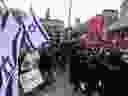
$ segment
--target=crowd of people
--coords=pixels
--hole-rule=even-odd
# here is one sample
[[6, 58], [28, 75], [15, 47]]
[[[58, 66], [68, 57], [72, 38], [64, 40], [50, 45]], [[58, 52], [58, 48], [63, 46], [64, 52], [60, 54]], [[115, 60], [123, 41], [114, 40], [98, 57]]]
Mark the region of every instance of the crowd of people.
[[[81, 48], [80, 41], [81, 39], [86, 38], [82, 35], [76, 34], [74, 35], [78, 35], [73, 38], [73, 40], [66, 40], [63, 42], [59, 44], [54, 44], [47, 42], [48, 46], [42, 48], [42, 44], [37, 44], [36, 42], [32, 41], [32, 43], [34, 42], [35, 46], [39, 45], [38, 48], [33, 48], [31, 44], [27, 43], [22, 44], [22, 47], [28, 47], [26, 48], [20, 48], [19, 50], [17, 63], [16, 64], [18, 72], [18, 85], [19, 95], [17, 96], [45, 96], [48, 92], [48, 95], [54, 96], [59, 96], [62, 94], [61, 96], [65, 95], [68, 96], [68, 94], [64, 93], [65, 89], [65, 85], [61, 83], [67, 83], [66, 87], [68, 90], [68, 87], [72, 91], [69, 96], [71, 96], [71, 94], [75, 93], [77, 93], [72, 96], [76, 96], [76, 94], [79, 96], [97, 96], [97, 93], [99, 96], [103, 96], [104, 92], [104, 86], [109, 86], [108, 91], [111, 86], [115, 86], [119, 82], [114, 82], [120, 77], [116, 76], [119, 74], [120, 68], [120, 63], [127, 64], [127, 60], [123, 60], [128, 58], [127, 53], [127, 49], [111, 48]], [[118, 13], [117, 11], [109, 10], [105, 11], [104, 9], [103, 15], [98, 15], [88, 20], [87, 25], [89, 27], [86, 27], [88, 32], [109, 32], [120, 31], [126, 29], [125, 31], [128, 29], [125, 27], [121, 28], [117, 27], [114, 26], [117, 25], [121, 18], [116, 18], [118, 17]], [[0, 15], [1, 13], [3, 17], [1, 20], [2, 24], [1, 25], [1, 30], [4, 30], [6, 27], [6, 22], [11, 13], [12, 16], [14, 16], [14, 20], [19, 24], [23, 23], [21, 21], [22, 18], [17, 18], [17, 16], [19, 16], [24, 17], [30, 15], [30, 13], [28, 14], [18, 9], [6, 9], [6, 8], [0, 10]], [[110, 16], [108, 16], [110, 11], [112, 11], [113, 15], [113, 21], [110, 25], [109, 23], [111, 22], [107, 22], [110, 18]], [[5, 93], [3, 92], [2, 94], [8, 94], [10, 93], [6, 91]], [[12, 96], [10, 95], [1, 95], [4, 96]], [[1, 92], [4, 89], [0, 89], [0, 93]], [[2, 80], [0, 74], [0, 81]], [[113, 76], [112, 80], [109, 79]], [[78, 39], [79, 35], [80, 37], [78, 41]], [[122, 56], [121, 54], [126, 54]], [[56, 89], [58, 90], [56, 94]], [[62, 93], [59, 93], [60, 90]], [[111, 81], [111, 84], [107, 84], [110, 83]], [[0, 87], [1, 88], [1, 84]]]

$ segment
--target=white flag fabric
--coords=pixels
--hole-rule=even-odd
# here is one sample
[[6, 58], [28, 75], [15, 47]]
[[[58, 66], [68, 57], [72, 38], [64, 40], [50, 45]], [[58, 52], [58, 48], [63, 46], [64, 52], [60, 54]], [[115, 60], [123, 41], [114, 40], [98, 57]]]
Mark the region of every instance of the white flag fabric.
[[[48, 40], [49, 38], [47, 32], [42, 28], [39, 19], [41, 19], [37, 16], [18, 16], [16, 17], [12, 16], [8, 16], [7, 22], [5, 27], [3, 31], [0, 25], [0, 27], [0, 96], [17, 96], [16, 91], [17, 93], [16, 78], [16, 74], [15, 76], [16, 68], [16, 63], [18, 53], [21, 47], [22, 48], [36, 48], [47, 47], [48, 45]], [[21, 18], [22, 23], [21, 21], [20, 24], [22, 25], [19, 25], [15, 18]], [[3, 17], [1, 15], [0, 19], [0, 23], [1, 25], [2, 21]]]

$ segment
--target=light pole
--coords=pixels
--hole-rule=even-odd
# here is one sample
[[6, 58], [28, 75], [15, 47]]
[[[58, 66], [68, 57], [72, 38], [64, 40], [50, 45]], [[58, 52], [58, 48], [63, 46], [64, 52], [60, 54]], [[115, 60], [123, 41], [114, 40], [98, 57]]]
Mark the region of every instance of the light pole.
[[71, 16], [72, 12], [72, 0], [69, 0], [69, 4], [68, 13], [68, 24], [67, 37], [68, 40], [71, 40], [71, 31], [72, 33], [71, 26], [71, 18], [72, 14]]
[[[67, 32], [67, 39], [66, 37], [67, 41], [66, 39], [67, 43], [69, 43], [70, 44], [66, 44], [65, 47], [68, 47], [65, 49], [70, 48], [67, 50], [73, 49], [69, 47], [72, 47], [72, 44], [70, 43], [71, 39], [72, 28], [71, 27], [71, 20], [72, 6], [72, 0], [69, 0], [69, 4], [68, 13], [69, 11], [68, 16], [68, 28], [66, 34]], [[71, 54], [67, 54], [69, 53], [67, 51], [66, 58], [66, 66], [65, 64], [66, 69], [65, 76], [67, 81], [69, 82], [70, 81], [70, 64]], [[68, 41], [69, 41], [70, 42], [68, 42]], [[70, 84], [71, 83], [69, 83], [69, 84]]]

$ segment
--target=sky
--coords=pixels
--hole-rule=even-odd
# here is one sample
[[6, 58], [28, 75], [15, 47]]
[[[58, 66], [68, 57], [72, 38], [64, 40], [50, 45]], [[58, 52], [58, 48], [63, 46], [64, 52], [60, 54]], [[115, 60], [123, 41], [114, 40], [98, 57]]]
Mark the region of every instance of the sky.
[[[47, 8], [50, 8], [51, 14], [51, 18], [56, 18], [64, 20], [65, 24], [66, 27], [67, 25], [68, 18], [67, 20], [68, 14], [69, 0], [9, 0], [8, 5], [9, 6], [15, 8], [13, 7], [17, 8], [21, 8], [25, 10], [28, 10], [29, 8], [30, 3], [32, 2], [32, 5], [37, 15], [42, 16], [40, 17], [44, 17], [45, 12]], [[92, 16], [94, 16], [98, 13], [101, 13], [101, 10], [106, 9], [117, 9], [119, 10], [121, 2], [121, 0], [87, 0], [89, 1], [85, 0], [72, 0], [72, 10], [71, 23], [73, 26], [76, 17], [80, 18], [82, 22], [86, 22], [85, 21]]]

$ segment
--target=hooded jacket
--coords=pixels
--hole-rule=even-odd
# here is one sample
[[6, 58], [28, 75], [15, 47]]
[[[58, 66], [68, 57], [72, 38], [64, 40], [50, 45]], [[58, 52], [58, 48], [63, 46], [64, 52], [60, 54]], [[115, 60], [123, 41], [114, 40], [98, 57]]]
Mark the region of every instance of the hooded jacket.
[[102, 16], [94, 16], [92, 17], [87, 21], [88, 25], [88, 32], [103, 32], [104, 22], [104, 17]]

